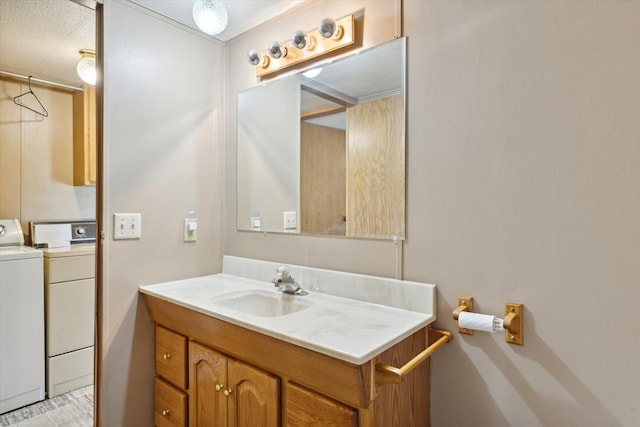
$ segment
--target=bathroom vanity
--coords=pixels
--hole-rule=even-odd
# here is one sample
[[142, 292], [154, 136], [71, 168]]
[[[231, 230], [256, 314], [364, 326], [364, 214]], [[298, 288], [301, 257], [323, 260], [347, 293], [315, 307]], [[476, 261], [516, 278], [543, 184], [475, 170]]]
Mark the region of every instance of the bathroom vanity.
[[[278, 264], [226, 256], [222, 274], [140, 287], [155, 328], [155, 423], [159, 426], [315, 426], [427, 426], [429, 422], [429, 354], [451, 337], [447, 332], [433, 331], [435, 286], [425, 284], [291, 266], [291, 274], [310, 293], [305, 296], [280, 294], [264, 276], [273, 276]], [[431, 342], [438, 343], [425, 351]]]

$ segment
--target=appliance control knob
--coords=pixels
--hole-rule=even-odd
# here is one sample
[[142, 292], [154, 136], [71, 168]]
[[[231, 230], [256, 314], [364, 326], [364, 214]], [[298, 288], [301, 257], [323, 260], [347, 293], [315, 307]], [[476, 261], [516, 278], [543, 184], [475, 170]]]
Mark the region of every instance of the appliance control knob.
[[84, 236], [86, 233], [86, 228], [81, 226], [80, 226], [75, 229], [75, 233], [80, 236]]

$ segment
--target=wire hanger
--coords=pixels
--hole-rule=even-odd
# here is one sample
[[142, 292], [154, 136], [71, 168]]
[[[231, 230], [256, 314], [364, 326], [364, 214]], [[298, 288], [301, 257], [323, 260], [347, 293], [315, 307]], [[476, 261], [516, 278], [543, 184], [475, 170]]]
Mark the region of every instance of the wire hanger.
[[[44, 117], [48, 117], [48, 112], [31, 88], [31, 80], [32, 76], [29, 76], [28, 79], [29, 91], [17, 96], [13, 98], [15, 104], [32, 111]], [[33, 95], [33, 96], [42, 109], [42, 111], [38, 111], [22, 103], [21, 99], [29, 94]]]

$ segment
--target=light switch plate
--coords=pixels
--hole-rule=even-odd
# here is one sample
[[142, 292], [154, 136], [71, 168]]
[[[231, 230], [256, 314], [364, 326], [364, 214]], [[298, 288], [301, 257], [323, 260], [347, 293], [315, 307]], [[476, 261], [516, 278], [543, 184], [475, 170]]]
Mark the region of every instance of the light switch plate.
[[141, 214], [137, 213], [114, 213], [114, 226], [113, 236], [114, 240], [123, 239], [141, 239]]

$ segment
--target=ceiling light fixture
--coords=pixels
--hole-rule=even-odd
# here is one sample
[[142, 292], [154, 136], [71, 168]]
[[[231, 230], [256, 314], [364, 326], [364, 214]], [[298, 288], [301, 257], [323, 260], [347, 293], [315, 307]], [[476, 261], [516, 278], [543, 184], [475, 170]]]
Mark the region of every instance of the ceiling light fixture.
[[76, 69], [79, 76], [85, 83], [92, 85], [96, 85], [96, 76], [95, 55], [95, 51], [90, 49], [82, 49], [78, 52], [81, 54], [82, 58], [78, 63]]
[[196, 0], [193, 6], [193, 17], [196, 24], [201, 31], [212, 36], [216, 35], [222, 32], [226, 29], [228, 22], [228, 16], [226, 7], [222, 1], [214, 0]]

